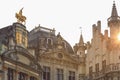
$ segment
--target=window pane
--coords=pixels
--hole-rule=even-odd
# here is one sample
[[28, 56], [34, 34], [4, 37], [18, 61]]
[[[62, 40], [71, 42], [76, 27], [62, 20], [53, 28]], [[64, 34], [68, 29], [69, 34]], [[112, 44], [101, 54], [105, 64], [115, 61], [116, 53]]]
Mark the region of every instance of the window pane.
[[64, 79], [63, 76], [63, 69], [57, 69], [57, 80], [63, 80]]
[[69, 80], [75, 80], [75, 72], [71, 71], [69, 71]]
[[48, 67], [44, 66], [43, 69], [44, 70], [43, 75], [43, 80], [50, 80], [50, 67]]
[[14, 70], [10, 68], [8, 68], [8, 80], [13, 80], [14, 76], [13, 78], [14, 74]]

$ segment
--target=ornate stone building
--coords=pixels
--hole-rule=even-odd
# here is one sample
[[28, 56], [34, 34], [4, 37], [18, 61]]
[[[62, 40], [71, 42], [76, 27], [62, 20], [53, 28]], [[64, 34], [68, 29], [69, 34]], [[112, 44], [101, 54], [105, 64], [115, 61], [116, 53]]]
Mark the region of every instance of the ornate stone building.
[[26, 26], [21, 23], [25, 23], [26, 17], [22, 15], [22, 8], [19, 13], [16, 13], [16, 17], [19, 21], [11, 25], [0, 29], [0, 80], [120, 80], [120, 41], [118, 38], [118, 34], [120, 39], [120, 17], [118, 16], [116, 6], [114, 2], [111, 15], [108, 19], [108, 25], [110, 29], [110, 37], [109, 35], [109, 31], [105, 29], [104, 33], [105, 34], [101, 33], [101, 21], [97, 21], [97, 25], [95, 24], [92, 26], [93, 34], [91, 41], [91, 42], [84, 43], [83, 37], [81, 33], [80, 37], [79, 42], [75, 44], [75, 45], [72, 50], [72, 48], [68, 42], [62, 37], [60, 33], [59, 32], [56, 36], [55, 31], [55, 29], [51, 29], [40, 26], [40, 25], [36, 27], [32, 30], [30, 32], [26, 30]]
[[116, 6], [114, 1], [111, 15], [108, 19], [108, 25], [110, 29], [110, 36], [107, 34], [109, 34], [108, 30], [105, 30], [103, 35], [101, 32], [101, 22], [99, 21], [97, 22], [97, 26], [95, 23], [92, 27], [93, 33], [92, 31], [93, 35], [92, 38], [91, 43], [89, 42], [87, 43], [87, 47], [86, 62], [85, 61], [86, 67], [86, 73], [87, 79], [92, 80], [120, 80], [120, 39], [119, 41], [120, 33], [120, 17], [118, 16]]
[[[84, 47], [82, 36], [81, 37], [79, 45], [79, 49], [77, 50], [81, 51], [81, 54], [75, 54], [72, 48], [69, 44], [59, 33], [56, 35], [55, 36], [55, 31], [54, 29], [50, 29], [42, 27], [39, 24], [39, 26], [35, 28], [31, 31], [30, 30], [29, 37], [29, 48], [34, 49], [35, 49], [35, 54], [38, 61], [41, 66], [43, 71], [42, 74], [42, 79], [45, 80], [81, 80], [85, 78], [84, 76], [85, 74], [85, 45]], [[82, 47], [83, 45], [84, 49]]]
[[19, 23], [13, 23], [12, 25], [5, 27], [1, 29], [0, 30], [0, 80], [41, 80], [41, 68], [39, 63], [37, 62], [35, 56], [34, 58], [34, 54], [28, 47], [28, 31], [27, 31], [25, 26], [23, 24]]
[[[22, 15], [22, 12], [23, 8], [18, 12], [20, 13], [16, 13], [16, 17], [18, 22], [14, 23], [11, 25], [0, 29], [0, 80], [81, 80], [85, 79], [85, 50], [86, 48], [83, 41], [82, 35], [81, 34], [80, 41], [76, 46], [78, 50], [76, 54], [74, 52], [72, 48], [68, 42], [58, 33], [58, 35], [55, 34], [55, 29], [50, 29], [43, 27], [40, 26], [40, 25], [32, 30], [30, 32], [26, 30], [26, 26], [22, 24], [25, 23], [26, 17]], [[80, 55], [79, 53], [80, 51]]]

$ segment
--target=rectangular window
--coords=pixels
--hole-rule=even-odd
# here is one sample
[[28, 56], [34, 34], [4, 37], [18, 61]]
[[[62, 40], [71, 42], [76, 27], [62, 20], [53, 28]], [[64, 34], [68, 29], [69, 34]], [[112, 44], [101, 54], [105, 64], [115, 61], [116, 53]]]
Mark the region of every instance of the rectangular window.
[[103, 60], [102, 63], [102, 70], [105, 71], [106, 65], [106, 60]]
[[63, 74], [63, 69], [57, 69], [57, 80], [63, 80], [64, 79]]
[[91, 79], [92, 76], [93, 68], [91, 67], [93, 66], [89, 67], [89, 76]]
[[14, 70], [10, 68], [8, 68], [8, 80], [13, 80], [14, 78]]
[[27, 75], [24, 73], [20, 72], [19, 75], [18, 80], [27, 80]]
[[99, 72], [99, 63], [97, 63], [96, 65], [95, 63], [95, 68], [96, 72]]
[[44, 66], [43, 69], [43, 80], [50, 80], [50, 67], [48, 67]]
[[37, 78], [36, 78], [32, 76], [31, 75], [30, 80], [37, 80]]
[[48, 48], [52, 48], [52, 39], [47, 39]]
[[75, 72], [73, 71], [69, 71], [69, 80], [75, 80]]

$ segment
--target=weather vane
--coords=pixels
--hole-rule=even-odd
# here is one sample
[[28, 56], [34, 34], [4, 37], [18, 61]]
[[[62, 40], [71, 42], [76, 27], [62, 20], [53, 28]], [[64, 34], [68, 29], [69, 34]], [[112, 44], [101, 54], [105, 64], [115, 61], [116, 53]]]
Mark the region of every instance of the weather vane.
[[20, 9], [19, 13], [16, 13], [15, 17], [16, 17], [18, 22], [21, 23], [25, 22], [24, 23], [25, 25], [26, 21], [26, 17], [22, 15], [22, 11], [23, 9], [24, 8]]
[[82, 35], [82, 27], [80, 27], [80, 31]]

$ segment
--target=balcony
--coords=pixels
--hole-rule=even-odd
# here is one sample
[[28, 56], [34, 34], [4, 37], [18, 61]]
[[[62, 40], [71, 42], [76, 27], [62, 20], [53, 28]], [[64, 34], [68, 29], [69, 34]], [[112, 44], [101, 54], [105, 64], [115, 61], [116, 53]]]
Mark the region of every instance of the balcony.
[[120, 63], [116, 63], [118, 64], [114, 64], [106, 65], [106, 68], [101, 70], [98, 72], [93, 72], [92, 77], [94, 79], [100, 78], [105, 76], [105, 75], [109, 73], [114, 72], [120, 71]]

